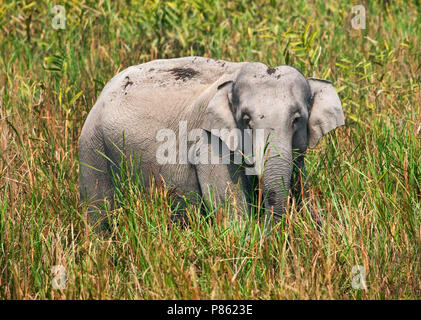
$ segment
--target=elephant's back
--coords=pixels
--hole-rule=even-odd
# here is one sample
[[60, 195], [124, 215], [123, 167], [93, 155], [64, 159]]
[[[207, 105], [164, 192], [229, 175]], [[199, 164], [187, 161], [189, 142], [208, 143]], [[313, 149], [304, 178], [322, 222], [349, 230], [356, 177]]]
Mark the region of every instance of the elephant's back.
[[[121, 132], [124, 128], [126, 131], [135, 130], [138, 134], [155, 138], [157, 130], [165, 128], [174, 129], [178, 128], [178, 123], [183, 120], [188, 120], [192, 118], [190, 114], [195, 111], [190, 109], [194, 102], [207, 88], [224, 74], [233, 72], [234, 69], [239, 67], [240, 63], [236, 63], [199, 57], [188, 57], [184, 58], [155, 60], [150, 62], [127, 68], [111, 79], [103, 89], [95, 107], [102, 115], [102, 125], [107, 134], [116, 134], [115, 131]], [[198, 117], [195, 113], [194, 117], [197, 121]]]
[[238, 68], [241, 63], [231, 62], [200, 57], [183, 57], [185, 58], [165, 59], [154, 60], [137, 66], [132, 66], [122, 71], [114, 77], [106, 84], [101, 95], [111, 96], [120, 94], [125, 95], [134, 89], [141, 87], [150, 89], [154, 88], [164, 90], [170, 88], [178, 88], [176, 89], [190, 88], [201, 85], [205, 86], [212, 83], [225, 73], [231, 73], [234, 69]]

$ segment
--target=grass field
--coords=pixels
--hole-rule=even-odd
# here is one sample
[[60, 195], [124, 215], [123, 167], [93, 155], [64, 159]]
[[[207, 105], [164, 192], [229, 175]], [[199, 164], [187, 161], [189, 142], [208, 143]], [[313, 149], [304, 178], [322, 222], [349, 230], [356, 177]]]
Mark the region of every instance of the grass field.
[[[421, 84], [421, 1], [304, 1], [282, 2], [206, 0], [184, 1], [60, 1], [66, 10], [65, 29], [53, 29], [52, 3], [21, 1], [0, 1], [0, 299], [421, 299]], [[113, 223], [113, 238], [102, 238], [87, 226], [86, 208], [78, 199], [78, 139], [84, 120], [106, 82], [126, 67], [159, 58], [195, 55], [235, 61], [261, 61], [271, 66], [287, 64], [297, 67], [308, 77], [313, 76], [332, 80], [343, 103], [347, 124], [323, 139], [317, 148], [309, 151], [306, 160], [309, 173], [310, 195], [306, 205], [298, 211], [292, 204], [285, 220], [269, 238], [261, 237], [256, 220], [239, 230], [226, 219], [209, 220], [200, 216], [198, 207], [191, 205], [188, 209], [190, 224], [185, 228], [170, 222], [170, 198], [166, 189], [153, 188], [140, 192], [128, 181], [123, 187], [122, 207], [111, 212]], [[354, 30], [351, 25], [352, 7], [360, 3], [366, 7], [366, 30]], [[67, 276], [66, 289], [54, 290], [52, 267], [62, 265]], [[363, 266], [366, 278], [366, 289], [354, 289], [352, 284], [358, 274], [352, 271], [357, 266]], [[307, 208], [324, 213], [325, 224], [319, 233], [309, 214]]]

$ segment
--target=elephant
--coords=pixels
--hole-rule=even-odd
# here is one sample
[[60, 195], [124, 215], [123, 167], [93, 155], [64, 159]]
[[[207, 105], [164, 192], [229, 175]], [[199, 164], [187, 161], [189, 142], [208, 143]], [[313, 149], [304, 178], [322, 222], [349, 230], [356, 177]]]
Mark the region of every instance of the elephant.
[[[112, 78], [105, 86], [87, 117], [82, 129], [79, 141], [79, 159], [80, 163], [79, 186], [81, 200], [88, 203], [88, 215], [90, 223], [100, 230], [108, 228], [103, 206], [113, 208], [115, 187], [112, 176], [122, 156], [132, 159], [138, 157], [140, 161], [138, 169], [145, 175], [151, 175], [157, 183], [171, 188], [180, 200], [184, 195], [196, 195], [195, 199], [215, 206], [231, 201], [238, 209], [238, 216], [250, 214], [250, 202], [257, 183], [263, 195], [262, 206], [263, 216], [276, 222], [285, 211], [288, 193], [297, 197], [307, 190], [304, 158], [307, 148], [315, 148], [322, 136], [344, 124], [344, 115], [339, 97], [330, 81], [305, 77], [298, 69], [286, 65], [271, 67], [259, 62], [232, 62], [201, 57], [183, 57], [171, 59], [159, 59], [125, 69]], [[261, 133], [264, 143], [258, 150], [254, 144], [257, 132]], [[164, 153], [164, 145], [175, 139], [179, 141]], [[239, 144], [242, 135], [251, 141], [251, 148], [246, 152], [245, 138]], [[143, 183], [149, 187], [152, 180], [146, 179]], [[196, 139], [191, 139], [190, 132], [194, 132]], [[187, 136], [189, 141], [182, 140]]]

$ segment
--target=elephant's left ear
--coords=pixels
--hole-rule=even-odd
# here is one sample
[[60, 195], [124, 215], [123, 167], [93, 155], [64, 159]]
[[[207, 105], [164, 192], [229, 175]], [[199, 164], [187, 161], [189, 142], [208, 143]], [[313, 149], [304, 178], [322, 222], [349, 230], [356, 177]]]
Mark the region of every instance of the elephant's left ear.
[[324, 80], [312, 78], [307, 79], [310, 86], [313, 101], [308, 124], [309, 140], [309, 147], [314, 148], [322, 136], [334, 129], [345, 124], [344, 120], [345, 120], [340, 99], [331, 82]]
[[231, 107], [233, 81], [226, 81], [218, 86], [215, 94], [209, 102], [205, 111], [204, 119], [201, 128], [219, 137], [227, 146], [231, 151], [235, 151], [238, 146], [238, 141], [239, 137], [237, 135], [237, 140], [231, 135], [238, 133], [232, 130], [237, 128]]

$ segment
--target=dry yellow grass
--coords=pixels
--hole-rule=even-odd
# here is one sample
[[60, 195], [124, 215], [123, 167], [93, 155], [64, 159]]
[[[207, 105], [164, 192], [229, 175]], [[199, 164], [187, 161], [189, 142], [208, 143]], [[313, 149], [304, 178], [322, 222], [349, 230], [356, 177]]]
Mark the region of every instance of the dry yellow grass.
[[[420, 1], [363, 2], [367, 11], [367, 30], [353, 30], [350, 25], [352, 1], [296, 1], [292, 4], [271, 2], [201, 1], [194, 2], [170, 1], [95, 2], [82, 1], [61, 1], [66, 9], [66, 29], [54, 30], [51, 25], [51, 6], [34, 2], [1, 2], [0, 7], [0, 206], [0, 299], [388, 299], [419, 299], [421, 295], [421, 242], [420, 61]], [[284, 221], [270, 238], [262, 238], [256, 220], [241, 228], [224, 219], [204, 219], [193, 204], [188, 207], [190, 223], [186, 228], [170, 222], [170, 198], [167, 190], [154, 188], [139, 192], [134, 182], [122, 181], [121, 207], [110, 213], [114, 225], [112, 238], [102, 238], [90, 230], [86, 222], [86, 208], [79, 203], [77, 179], [79, 169], [77, 142], [83, 122], [105, 83], [121, 69], [153, 59], [186, 56], [199, 55], [237, 61], [261, 61], [270, 65], [291, 64], [302, 70], [304, 75], [332, 79], [342, 100], [347, 119], [346, 126], [325, 138], [318, 148], [309, 152], [307, 159], [311, 196], [306, 206], [325, 215], [325, 225], [319, 233], [305, 206], [299, 213], [292, 205]], [[52, 267], [63, 264], [68, 278], [65, 290], [55, 290], [52, 286]], [[358, 265], [365, 267], [367, 290], [352, 288], [352, 268]]]

